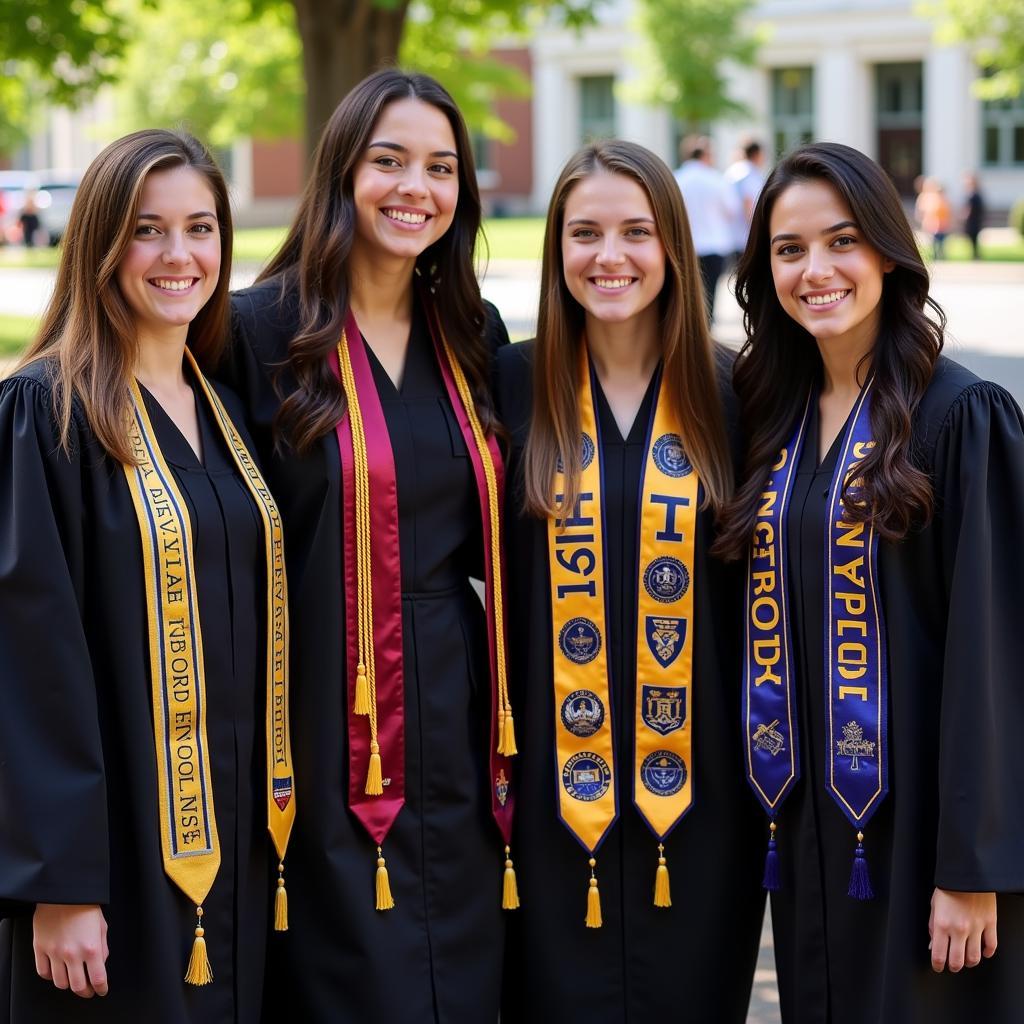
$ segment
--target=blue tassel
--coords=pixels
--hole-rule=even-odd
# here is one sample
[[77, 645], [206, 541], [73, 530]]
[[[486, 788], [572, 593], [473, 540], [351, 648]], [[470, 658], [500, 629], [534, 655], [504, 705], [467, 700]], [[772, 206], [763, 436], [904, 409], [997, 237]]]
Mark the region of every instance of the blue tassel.
[[860, 900], [873, 900], [875, 896], [871, 885], [866, 855], [863, 845], [863, 833], [858, 833], [858, 843], [855, 851], [848, 891], [850, 897]]
[[777, 826], [774, 821], [770, 823], [770, 836], [766, 856], [764, 874], [762, 884], [763, 888], [768, 891], [779, 891], [781, 887], [780, 883], [777, 844], [775, 836]]

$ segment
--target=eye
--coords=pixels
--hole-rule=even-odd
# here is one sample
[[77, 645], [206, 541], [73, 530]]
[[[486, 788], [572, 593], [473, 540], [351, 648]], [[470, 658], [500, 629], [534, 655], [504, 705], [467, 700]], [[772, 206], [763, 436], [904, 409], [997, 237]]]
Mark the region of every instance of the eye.
[[590, 240], [596, 237], [596, 232], [588, 228], [577, 228], [572, 231], [571, 237], [583, 240]]
[[428, 172], [444, 176], [450, 176], [454, 174], [454, 168], [446, 164], [441, 163], [437, 164], [433, 164], [428, 167]]
[[157, 228], [151, 224], [141, 224], [136, 227], [135, 234], [138, 237], [151, 237], [156, 235], [159, 233]]
[[834, 239], [832, 243], [833, 247], [848, 247], [856, 243], [857, 241], [856, 237], [849, 235], [841, 235]]
[[786, 257], [798, 255], [801, 251], [800, 247], [793, 243], [787, 243], [780, 246], [777, 251], [777, 255], [781, 257]]
[[651, 237], [652, 232], [648, 229], [643, 227], [632, 227], [626, 231], [626, 236], [631, 238], [640, 239]]
[[214, 230], [213, 226], [204, 222], [199, 222], [192, 225], [190, 231], [197, 234], [212, 234]]
[[374, 158], [373, 162], [377, 165], [386, 168], [396, 168], [400, 166], [398, 160], [391, 156], [381, 156]]

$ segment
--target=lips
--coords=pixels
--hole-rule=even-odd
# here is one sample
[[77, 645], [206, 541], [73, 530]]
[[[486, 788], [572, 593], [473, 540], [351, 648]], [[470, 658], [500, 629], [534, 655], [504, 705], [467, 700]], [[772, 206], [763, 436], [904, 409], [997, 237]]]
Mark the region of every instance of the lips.
[[407, 227], [419, 227], [426, 223], [432, 216], [425, 211], [410, 208], [390, 207], [383, 207], [380, 211], [385, 217], [394, 223]]
[[147, 283], [161, 291], [171, 294], [181, 293], [190, 290], [200, 279], [193, 276], [184, 278], [168, 278], [164, 277], [147, 279]]
[[835, 289], [827, 292], [822, 292], [808, 293], [800, 296], [800, 301], [813, 309], [828, 308], [835, 306], [845, 298], [850, 293], [852, 289]]
[[591, 284], [604, 291], [618, 291], [624, 289], [637, 280], [636, 278], [620, 276], [616, 277], [593, 277], [589, 279]]

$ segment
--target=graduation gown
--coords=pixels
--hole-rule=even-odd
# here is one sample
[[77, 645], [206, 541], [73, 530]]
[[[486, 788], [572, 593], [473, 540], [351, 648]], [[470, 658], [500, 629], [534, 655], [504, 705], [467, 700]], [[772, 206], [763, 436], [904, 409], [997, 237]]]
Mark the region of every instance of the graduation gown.
[[523, 906], [510, 917], [502, 1022], [538, 1024], [685, 1021], [689, 1024], [742, 1024], [746, 1016], [765, 902], [757, 869], [763, 857], [763, 825], [743, 777], [739, 729], [740, 575], [707, 555], [714, 525], [710, 510], [698, 512], [695, 573], [694, 732], [694, 805], [665, 841], [673, 906], [656, 909], [653, 898], [658, 842], [630, 801], [635, 695], [639, 488], [646, 432], [656, 394], [653, 380], [627, 438], [622, 438], [599, 384], [594, 388], [605, 492], [605, 544], [612, 713], [620, 786], [619, 817], [596, 854], [603, 920], [600, 930], [584, 927], [589, 855], [558, 817], [547, 522], [521, 516], [521, 461], [531, 413], [532, 341], [500, 351], [497, 365], [499, 413], [512, 435], [507, 538], [510, 585], [512, 698], [521, 735], [518, 771], [519, 794], [513, 851]]
[[[297, 299], [271, 281], [233, 294], [233, 352], [228, 372], [247, 403], [258, 446], [266, 457], [268, 483], [279, 500], [285, 531], [292, 624], [292, 712], [298, 812], [288, 857], [289, 933], [273, 936], [267, 1002], [280, 1016], [315, 1024], [486, 1024], [497, 1020], [503, 938], [501, 891], [503, 844], [490, 812], [488, 757], [490, 683], [484, 610], [468, 579], [483, 572], [479, 502], [468, 452], [445, 390], [422, 312], [416, 307], [401, 386], [397, 389], [367, 346], [394, 456], [399, 524], [405, 707], [405, 802], [383, 845], [395, 909], [375, 911], [376, 846], [349, 808], [347, 710], [353, 698], [346, 681], [340, 455], [333, 429], [304, 456], [274, 454], [272, 424], [279, 405], [272, 368], [283, 361], [298, 324]], [[492, 308], [487, 329], [492, 346], [508, 340], [503, 326]], [[285, 393], [295, 385], [285, 370], [279, 384]]]
[[[264, 556], [260, 520], [204, 399], [196, 398], [205, 465], [149, 392], [142, 392], [158, 442], [189, 508], [205, 661], [208, 741], [222, 862], [203, 910], [214, 984], [199, 988], [183, 983], [195, 926], [195, 905], [166, 877], [161, 854], [144, 574], [138, 522], [123, 469], [103, 451], [78, 408], [72, 421], [70, 457], [59, 448], [46, 372], [38, 362], [0, 383], [0, 637], [3, 703], [0, 719], [0, 988], [0, 1021], [21, 1024], [97, 1022], [135, 1024], [246, 1024], [258, 1018], [272, 890], [264, 792]], [[109, 925], [108, 996], [84, 1000], [37, 977], [32, 947], [32, 914], [37, 903], [100, 904]], [[240, 429], [242, 415], [235, 397], [217, 389]]]
[[[914, 450], [934, 489], [935, 515], [930, 525], [898, 543], [879, 542], [880, 597], [887, 629], [889, 688], [889, 792], [863, 831], [875, 900], [861, 902], [847, 896], [856, 832], [825, 789], [824, 584], [824, 527], [828, 492], [840, 447], [839, 439], [818, 466], [818, 409], [813, 410], [790, 501], [787, 533], [801, 738], [801, 777], [778, 815], [781, 889], [771, 899], [782, 1013], [786, 1024], [959, 1024], [972, 1020], [1003, 1024], [1021, 1019], [1024, 992], [1024, 762], [1019, 753], [1024, 730], [1024, 690], [1021, 686], [1019, 582], [1024, 578], [1021, 520], [1024, 515], [1024, 418], [1008, 393], [943, 357], [914, 418]], [[998, 892], [998, 953], [975, 968], [935, 975], [930, 966], [928, 925], [930, 899], [935, 886], [955, 891]]]

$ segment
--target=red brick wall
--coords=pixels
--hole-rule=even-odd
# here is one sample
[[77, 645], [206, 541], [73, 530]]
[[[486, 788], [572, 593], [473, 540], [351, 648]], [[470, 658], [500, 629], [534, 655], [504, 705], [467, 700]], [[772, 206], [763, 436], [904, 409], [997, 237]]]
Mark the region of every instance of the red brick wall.
[[253, 199], [278, 198], [288, 198], [296, 196], [301, 192], [303, 182], [304, 153], [301, 139], [287, 139], [270, 141], [254, 139], [252, 145], [253, 175]]
[[[499, 185], [487, 195], [493, 198], [504, 196], [528, 197], [532, 192], [533, 148], [532, 125], [532, 100], [530, 96], [498, 99], [495, 112], [516, 131], [516, 140], [511, 144], [491, 142], [491, 167], [499, 174]], [[492, 57], [516, 68], [528, 79], [532, 80], [532, 61], [528, 48], [493, 52]]]

